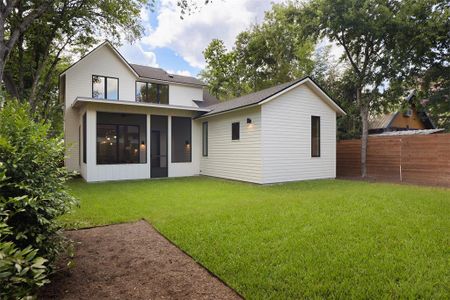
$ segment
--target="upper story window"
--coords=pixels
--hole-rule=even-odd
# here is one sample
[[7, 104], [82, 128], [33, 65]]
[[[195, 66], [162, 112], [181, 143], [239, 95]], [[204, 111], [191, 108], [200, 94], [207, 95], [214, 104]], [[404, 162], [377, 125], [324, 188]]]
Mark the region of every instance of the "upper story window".
[[168, 85], [152, 83], [136, 81], [136, 101], [139, 102], [155, 103], [162, 104], [169, 104], [169, 87]]
[[101, 99], [118, 100], [119, 96], [119, 79], [117, 78], [104, 76], [92, 75], [92, 98]]

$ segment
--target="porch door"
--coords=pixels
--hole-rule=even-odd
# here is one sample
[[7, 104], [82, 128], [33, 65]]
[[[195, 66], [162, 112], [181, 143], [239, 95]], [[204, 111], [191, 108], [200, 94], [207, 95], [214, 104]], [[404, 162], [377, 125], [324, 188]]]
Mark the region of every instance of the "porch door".
[[155, 178], [166, 177], [168, 176], [168, 117], [166, 116], [151, 115], [151, 136], [150, 149], [151, 159], [150, 163], [151, 173], [151, 178]]

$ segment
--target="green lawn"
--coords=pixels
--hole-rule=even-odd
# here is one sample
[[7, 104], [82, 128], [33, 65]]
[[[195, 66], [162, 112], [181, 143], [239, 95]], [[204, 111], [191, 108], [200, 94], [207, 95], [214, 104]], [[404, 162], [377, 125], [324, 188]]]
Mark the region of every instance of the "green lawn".
[[173, 242], [248, 299], [353, 298], [450, 298], [450, 190], [401, 185], [331, 180], [301, 182], [270, 186], [264, 186], [206, 178], [192, 178], [87, 184], [79, 180], [69, 183], [73, 193], [81, 199], [81, 207], [63, 218], [69, 227], [82, 227], [132, 221], [145, 218]]

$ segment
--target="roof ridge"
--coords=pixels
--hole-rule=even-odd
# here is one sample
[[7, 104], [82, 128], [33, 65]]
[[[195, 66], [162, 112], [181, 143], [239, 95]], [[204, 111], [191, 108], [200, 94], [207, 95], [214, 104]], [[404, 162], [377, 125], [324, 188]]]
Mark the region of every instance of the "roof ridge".
[[[237, 97], [224, 101], [208, 106], [208, 108], [225, 103], [229, 103], [237, 101], [243, 98], [251, 96], [259, 93], [263, 93], [268, 91], [271, 90], [276, 90], [282, 86], [286, 85], [287, 86], [282, 89], [286, 88], [303, 80], [310, 76], [306, 76], [292, 81], [286, 82], [273, 86], [269, 87], [256, 91]], [[280, 91], [274, 91], [274, 92], [260, 100], [259, 102], [264, 100], [273, 95], [279, 92]]]

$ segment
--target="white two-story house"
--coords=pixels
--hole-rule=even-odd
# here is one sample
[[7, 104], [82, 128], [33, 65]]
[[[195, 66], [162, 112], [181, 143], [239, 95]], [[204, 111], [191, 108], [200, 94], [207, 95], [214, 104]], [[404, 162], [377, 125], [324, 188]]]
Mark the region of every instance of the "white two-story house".
[[335, 177], [336, 151], [336, 116], [345, 113], [313, 80], [308, 77], [221, 103], [205, 92], [205, 84], [196, 78], [169, 74], [161, 69], [128, 63], [109, 42], [105, 42], [60, 74], [60, 96], [64, 106], [65, 141], [67, 150], [65, 165], [69, 170], [78, 171], [87, 182], [100, 181], [205, 175], [259, 183], [267, 183]]

